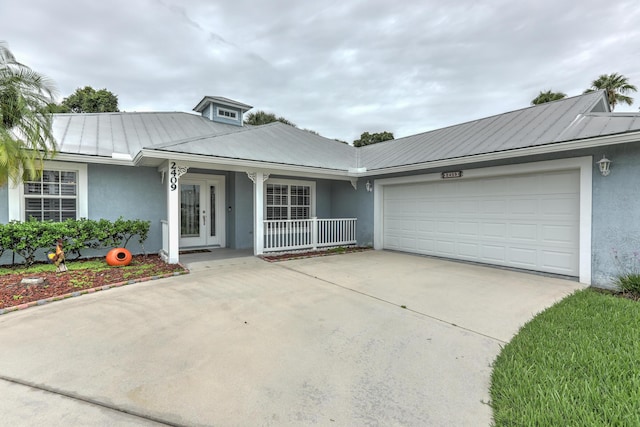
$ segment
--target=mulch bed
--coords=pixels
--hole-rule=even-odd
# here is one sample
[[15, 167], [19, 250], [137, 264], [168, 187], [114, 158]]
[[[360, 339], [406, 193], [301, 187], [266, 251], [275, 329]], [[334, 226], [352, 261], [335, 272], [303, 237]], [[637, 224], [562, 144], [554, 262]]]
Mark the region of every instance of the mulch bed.
[[362, 252], [372, 249], [369, 247], [343, 247], [345, 248], [309, 251], [294, 252], [288, 253], [280, 253], [264, 255], [261, 255], [261, 258], [269, 262], [275, 262], [299, 259], [323, 256], [335, 255], [347, 253]]
[[[184, 267], [178, 264], [166, 264], [158, 255], [134, 256], [130, 266], [152, 266], [141, 271], [127, 267], [113, 267], [100, 271], [77, 269], [85, 260], [67, 261], [67, 266], [73, 265], [74, 269], [63, 273], [47, 272], [24, 274], [6, 274], [0, 275], [0, 310], [15, 307], [25, 308], [38, 302], [41, 304], [55, 300], [108, 288], [112, 286], [119, 286], [130, 283], [181, 274], [188, 272]], [[44, 279], [44, 283], [26, 285], [20, 283], [24, 277], [28, 278], [35, 277]], [[21, 265], [15, 268], [20, 269]]]

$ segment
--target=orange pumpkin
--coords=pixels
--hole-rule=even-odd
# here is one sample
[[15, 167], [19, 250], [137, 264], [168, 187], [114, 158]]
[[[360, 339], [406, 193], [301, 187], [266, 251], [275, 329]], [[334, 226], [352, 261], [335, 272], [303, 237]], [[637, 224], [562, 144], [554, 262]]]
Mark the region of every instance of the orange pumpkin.
[[124, 248], [114, 248], [107, 253], [106, 257], [106, 261], [108, 265], [113, 266], [126, 266], [130, 264], [132, 260], [132, 255], [130, 251]]

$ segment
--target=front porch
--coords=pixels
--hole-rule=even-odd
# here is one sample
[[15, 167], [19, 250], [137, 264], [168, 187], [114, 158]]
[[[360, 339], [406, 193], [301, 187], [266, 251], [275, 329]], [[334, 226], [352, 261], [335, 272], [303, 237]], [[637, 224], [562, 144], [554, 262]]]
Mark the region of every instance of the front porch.
[[199, 248], [223, 248], [251, 250], [255, 256], [268, 253], [319, 249], [370, 243], [358, 239], [358, 214], [362, 203], [359, 199], [365, 196], [372, 201], [372, 195], [367, 191], [358, 192], [356, 182], [350, 179], [319, 175], [307, 176], [274, 175], [265, 172], [235, 171], [213, 169], [214, 164], [205, 169], [201, 163], [195, 167], [169, 160], [160, 170], [166, 177], [164, 181], [167, 197], [167, 218], [161, 221], [162, 241], [161, 256], [169, 263], [180, 262], [180, 251]]
[[[357, 218], [322, 219], [316, 218], [305, 220], [264, 220], [263, 248], [261, 254], [254, 251], [254, 255], [260, 255], [264, 253], [281, 252], [297, 250], [328, 248], [342, 246], [349, 246], [357, 244], [356, 230]], [[247, 254], [251, 250], [233, 250], [219, 247], [217, 248], [205, 249], [200, 254], [194, 253], [188, 255], [190, 259], [225, 259], [231, 257], [235, 257], [237, 253]], [[169, 240], [169, 226], [168, 221], [162, 220], [162, 245], [161, 256], [168, 262], [170, 249]], [[180, 250], [188, 252], [190, 248], [180, 248]]]

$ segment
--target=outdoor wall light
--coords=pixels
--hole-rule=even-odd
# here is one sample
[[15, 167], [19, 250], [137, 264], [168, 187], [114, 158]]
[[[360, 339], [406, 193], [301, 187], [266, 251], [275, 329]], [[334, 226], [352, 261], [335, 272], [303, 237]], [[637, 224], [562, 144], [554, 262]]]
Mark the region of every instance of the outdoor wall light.
[[610, 172], [610, 167], [611, 161], [608, 159], [603, 155], [603, 158], [599, 161], [595, 163], [598, 164], [600, 172], [602, 176], [608, 176]]
[[373, 186], [369, 180], [368, 180], [365, 185], [366, 191], [368, 192], [372, 192], [373, 190]]

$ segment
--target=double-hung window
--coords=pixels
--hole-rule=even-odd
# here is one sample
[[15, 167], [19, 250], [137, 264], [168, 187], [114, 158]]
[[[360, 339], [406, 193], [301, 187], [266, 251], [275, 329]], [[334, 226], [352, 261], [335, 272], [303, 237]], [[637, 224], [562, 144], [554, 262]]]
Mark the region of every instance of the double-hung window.
[[33, 218], [40, 221], [45, 221], [50, 220], [55, 222], [59, 222], [69, 219], [77, 219], [78, 207], [78, 171], [52, 170], [44, 170], [41, 177], [36, 180], [24, 182], [24, 211], [26, 220]]
[[309, 184], [298, 182], [288, 182], [284, 181], [280, 182], [266, 183], [266, 213], [265, 218], [268, 220], [285, 220], [308, 219], [314, 216], [313, 207], [313, 195], [314, 191], [313, 184]]
[[37, 179], [24, 181], [16, 185], [8, 185], [8, 205], [9, 220], [24, 221], [31, 219], [42, 221], [50, 221], [59, 222], [70, 219], [88, 218], [87, 164], [55, 161], [45, 161], [42, 175]]

